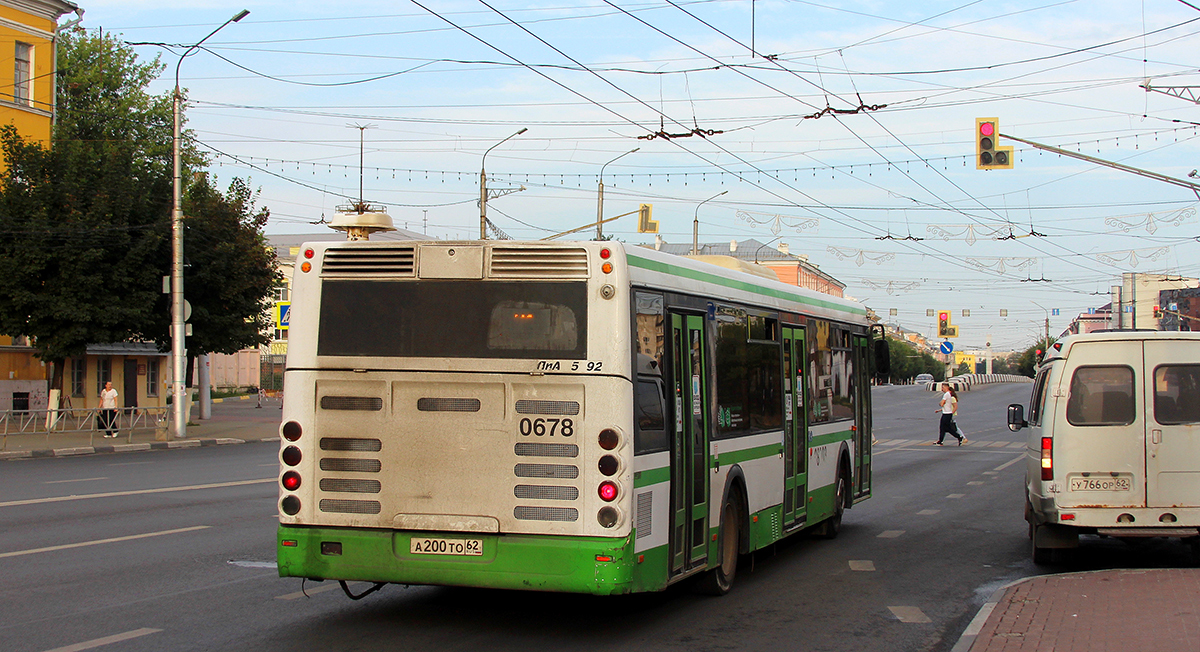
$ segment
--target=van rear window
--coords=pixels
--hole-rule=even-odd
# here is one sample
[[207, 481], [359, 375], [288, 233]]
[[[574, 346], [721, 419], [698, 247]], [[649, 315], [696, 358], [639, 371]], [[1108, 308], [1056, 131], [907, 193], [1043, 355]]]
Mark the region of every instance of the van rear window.
[[1132, 368], [1125, 366], [1089, 366], [1076, 369], [1071, 379], [1067, 410], [1067, 419], [1070, 424], [1084, 426], [1130, 425], [1135, 419], [1134, 376]]
[[1154, 370], [1154, 406], [1155, 420], [1162, 425], [1174, 425], [1200, 422], [1200, 365], [1161, 365]]

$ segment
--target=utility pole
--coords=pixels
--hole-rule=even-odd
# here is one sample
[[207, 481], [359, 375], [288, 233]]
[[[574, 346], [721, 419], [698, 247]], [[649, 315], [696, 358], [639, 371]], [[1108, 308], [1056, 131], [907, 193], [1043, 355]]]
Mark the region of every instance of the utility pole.
[[1005, 134], [1001, 134], [1002, 137], [1024, 143], [1040, 149], [1103, 166], [1190, 189], [1200, 198], [1200, 184], [1180, 179], [1106, 160], [1012, 136]]
[[486, 180], [485, 163], [487, 154], [493, 149], [514, 137], [525, 133], [528, 128], [521, 128], [521, 129], [493, 145], [486, 150], [481, 160], [480, 191], [480, 240], [487, 240], [487, 229], [486, 206], [488, 195], [486, 184]]

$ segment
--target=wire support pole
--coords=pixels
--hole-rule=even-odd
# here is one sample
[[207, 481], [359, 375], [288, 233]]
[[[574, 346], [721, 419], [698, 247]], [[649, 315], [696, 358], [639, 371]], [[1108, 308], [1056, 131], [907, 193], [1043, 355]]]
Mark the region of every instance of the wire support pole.
[[1001, 137], [1030, 145], [1036, 148], [1118, 170], [1183, 187], [1193, 191], [1200, 197], [1200, 184], [1195, 183], [1130, 166], [1043, 144], [1005, 134], [1000, 134]]
[[725, 194], [727, 194], [728, 190], [726, 190], [704, 200], [697, 205], [694, 215], [693, 236], [693, 244], [691, 254], [694, 256], [698, 254], [698, 212], [700, 207], [709, 201]]
[[486, 184], [486, 178], [485, 163], [487, 154], [494, 149], [505, 142], [514, 137], [525, 133], [528, 129], [524, 127], [488, 148], [481, 159], [480, 188], [480, 240], [487, 240], [487, 228], [486, 207], [488, 196]]
[[603, 240], [602, 231], [602, 224], [604, 223], [603, 214], [603, 202], [604, 188], [603, 179], [604, 169], [610, 164], [623, 157], [641, 150], [639, 147], [626, 152], [608, 161], [601, 167], [598, 184], [598, 204], [596, 225], [596, 240]]
[[239, 21], [249, 14], [249, 10], [242, 10], [185, 51], [176, 64], [173, 103], [173, 197], [172, 220], [172, 255], [170, 293], [171, 297], [172, 382], [172, 417], [174, 436], [178, 438], [186, 437], [187, 418], [186, 383], [186, 335], [183, 266], [183, 231], [181, 156], [181, 127], [182, 97], [179, 80], [181, 66], [185, 58], [194, 52], [207, 40], [230, 23]]

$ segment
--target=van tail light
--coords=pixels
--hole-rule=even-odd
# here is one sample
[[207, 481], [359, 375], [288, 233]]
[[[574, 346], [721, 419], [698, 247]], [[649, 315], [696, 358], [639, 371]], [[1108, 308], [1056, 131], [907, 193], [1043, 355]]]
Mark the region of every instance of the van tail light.
[[1041, 437], [1041, 479], [1045, 481], [1053, 479], [1053, 465], [1052, 438], [1048, 437]]

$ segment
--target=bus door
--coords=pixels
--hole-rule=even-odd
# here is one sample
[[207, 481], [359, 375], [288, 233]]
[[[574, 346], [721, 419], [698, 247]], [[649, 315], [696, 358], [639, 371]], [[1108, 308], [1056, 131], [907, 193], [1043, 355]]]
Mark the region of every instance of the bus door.
[[708, 537], [708, 447], [707, 426], [708, 416], [704, 324], [704, 316], [671, 313], [672, 388], [674, 400], [675, 425], [671, 445], [672, 456], [671, 477], [672, 524], [670, 541], [672, 574], [680, 573], [707, 559]]
[[871, 446], [872, 442], [870, 364], [871, 351], [870, 336], [855, 334], [853, 338], [853, 371], [850, 380], [854, 394], [855, 418], [853, 476], [852, 496], [857, 499], [869, 496], [871, 489]]
[[784, 326], [783, 337], [785, 417], [783, 445], [784, 469], [783, 524], [785, 530], [792, 526], [801, 524], [805, 521], [807, 498], [807, 412], [804, 401], [804, 362], [806, 358], [805, 331], [801, 328]]

